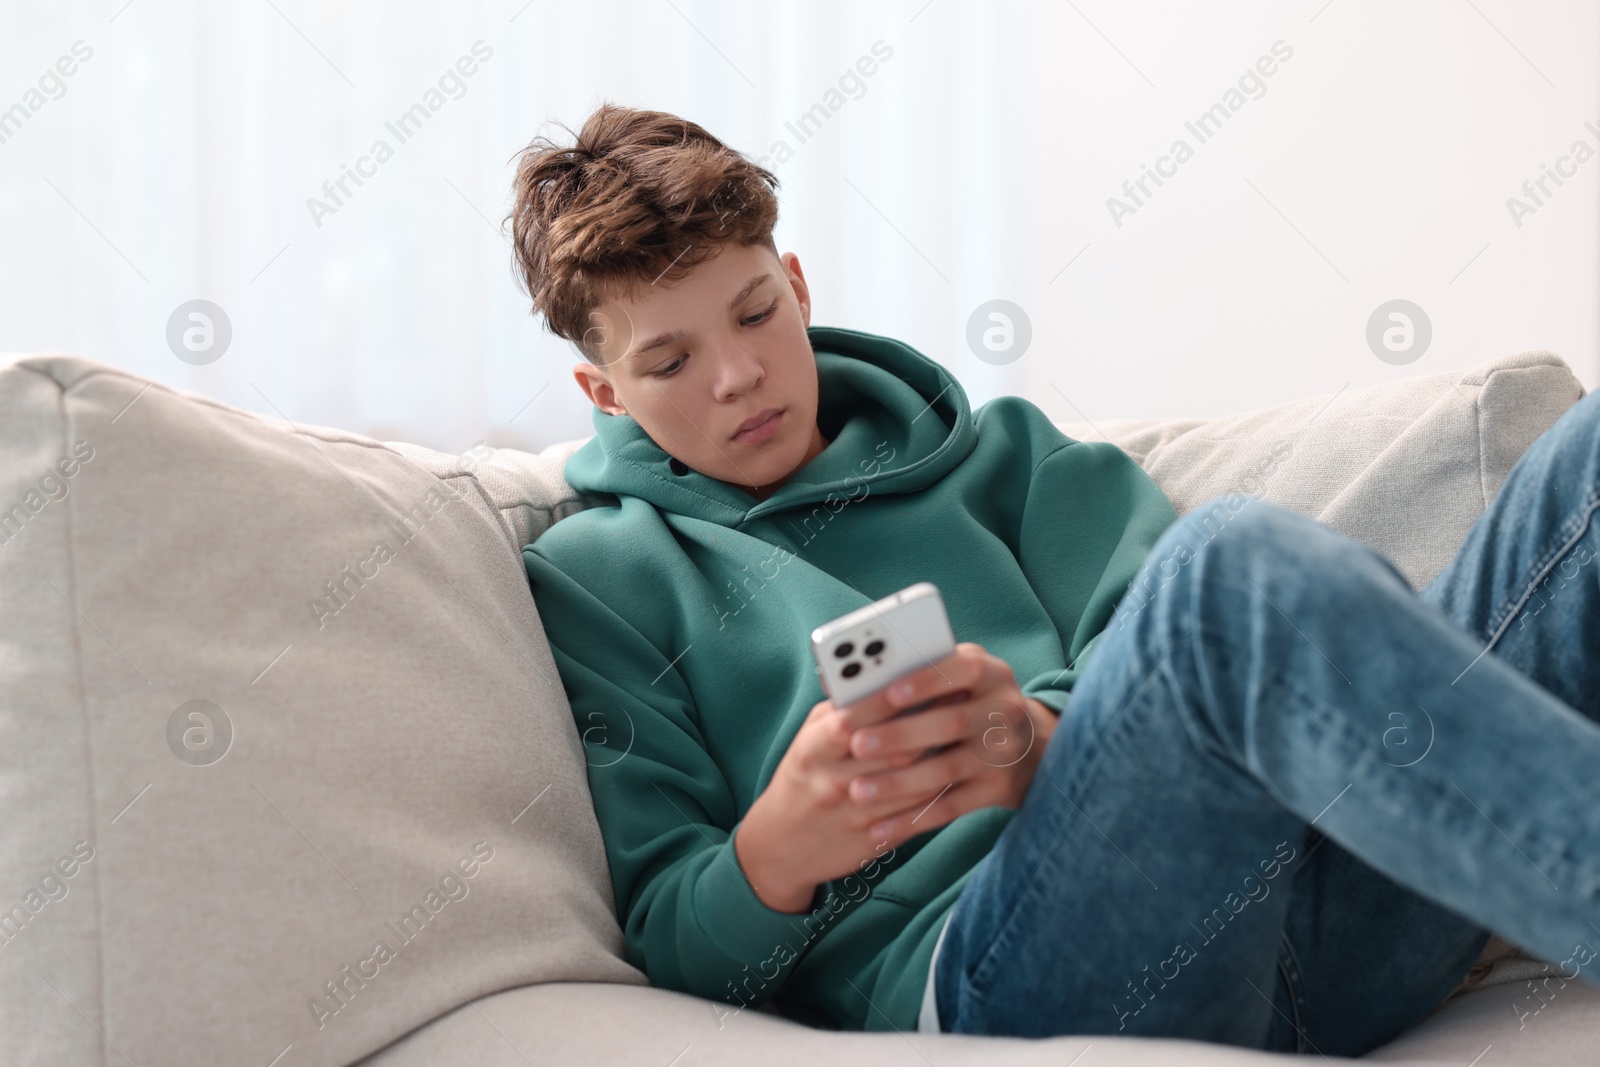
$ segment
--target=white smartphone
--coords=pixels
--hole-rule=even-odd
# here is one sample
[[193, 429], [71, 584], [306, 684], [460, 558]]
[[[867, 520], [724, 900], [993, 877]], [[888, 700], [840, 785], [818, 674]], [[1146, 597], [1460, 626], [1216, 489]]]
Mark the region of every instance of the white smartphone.
[[[870, 696], [897, 679], [947, 657], [955, 651], [954, 637], [940, 592], [935, 585], [925, 580], [814, 629], [810, 638], [823, 690], [836, 707], [844, 707]], [[904, 710], [900, 714], [921, 710], [935, 702], [931, 700]]]

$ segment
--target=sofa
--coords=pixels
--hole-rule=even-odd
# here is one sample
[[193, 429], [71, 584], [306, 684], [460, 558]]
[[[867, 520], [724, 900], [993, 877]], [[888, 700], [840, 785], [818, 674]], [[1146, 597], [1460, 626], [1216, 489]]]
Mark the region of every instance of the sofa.
[[[0, 934], [0, 1064], [304, 1065], [733, 1064], [1240, 1065], [1275, 1061], [1277, 1056], [1195, 1041], [1090, 1034], [1042, 1041], [812, 1030], [769, 1009], [740, 1011], [651, 986], [626, 960], [585, 775], [585, 754], [528, 589], [519, 550], [555, 522], [598, 501], [575, 494], [560, 473], [581, 439], [532, 453], [478, 444], [460, 455], [257, 415], [72, 354], [0, 356]], [[1551, 352], [1526, 351], [1461, 371], [1410, 375], [1225, 418], [1061, 422], [1068, 436], [1119, 443], [1184, 511], [1226, 491], [1248, 492], [1299, 510], [1383, 551], [1417, 588], [1443, 567], [1525, 448], [1584, 392], [1566, 364]], [[1495, 937], [1463, 987], [1422, 1023], [1366, 1059], [1413, 1064], [1592, 1062], [1600, 1035], [1600, 992]]]

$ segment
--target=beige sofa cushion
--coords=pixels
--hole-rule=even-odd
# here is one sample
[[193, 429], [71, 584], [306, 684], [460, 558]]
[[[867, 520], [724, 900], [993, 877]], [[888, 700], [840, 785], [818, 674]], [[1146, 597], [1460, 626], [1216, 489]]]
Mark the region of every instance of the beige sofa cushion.
[[643, 980], [625, 963], [579, 743], [512, 538], [472, 477], [438, 478], [368, 438], [265, 419], [86, 360], [54, 356], [0, 367], [0, 762], [0, 1053], [7, 1064], [348, 1064], [473, 998], [530, 982]]
[[1404, 376], [1377, 384], [1290, 400], [1275, 406], [1219, 419], [1156, 419], [1058, 423], [1067, 435], [1086, 440], [1109, 438], [1138, 461], [1182, 513], [1200, 503], [1233, 491], [1249, 493], [1313, 517], [1383, 552], [1417, 589], [1444, 568], [1525, 449], [1585, 392], [1562, 358], [1545, 350], [1531, 350], [1489, 361], [1473, 369]]
[[524, 1067], [528, 1064], [644, 1064], [659, 1067], [1140, 1067], [1318, 1067], [1382, 1061], [1421, 1067], [1536, 1067], [1593, 1064], [1600, 1023], [1600, 991], [1576, 978], [1562, 986], [1557, 979], [1540, 988], [1544, 1001], [1522, 986], [1501, 986], [1470, 993], [1391, 1043], [1361, 1059], [1264, 1053], [1208, 1042], [1092, 1035], [1033, 1040], [916, 1033], [843, 1033], [813, 1030], [755, 1011], [718, 1015], [704, 1002], [667, 990], [563, 983], [513, 990], [491, 997], [432, 1024], [365, 1062], [361, 1067], [435, 1067], [458, 1064], [480, 1067]]

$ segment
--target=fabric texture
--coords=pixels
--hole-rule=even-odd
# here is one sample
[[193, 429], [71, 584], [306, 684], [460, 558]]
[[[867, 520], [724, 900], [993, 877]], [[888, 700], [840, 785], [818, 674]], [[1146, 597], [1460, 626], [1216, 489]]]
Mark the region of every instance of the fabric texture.
[[575, 489], [618, 498], [560, 521], [523, 551], [532, 589], [580, 730], [590, 739], [589, 777], [632, 961], [660, 985], [745, 1007], [776, 997], [785, 1011], [847, 1029], [915, 1028], [933, 942], [963, 877], [992, 844], [1011, 813], [991, 807], [872, 854], [820, 887], [806, 911], [785, 914], [764, 905], [740, 869], [733, 842], [750, 803], [763, 791], [810, 709], [825, 698], [810, 647], [812, 629], [921, 580], [938, 586], [957, 641], [974, 641], [1012, 665], [1023, 693], [1060, 711], [1123, 589], [1175, 513], [1157, 486], [1114, 444], [1076, 444], [1026, 399], [1001, 397], [972, 412], [962, 386], [946, 369], [900, 341], [856, 331], [811, 327], [819, 384], [818, 426], [830, 444], [765, 500], [673, 462], [633, 418], [594, 411], [597, 438], [567, 461], [566, 478]]
[[0, 368], [0, 738], [0, 1030], [7, 1064], [102, 1064], [161, 1064], [271, 1063], [346, 1065], [474, 997], [541, 980], [643, 982], [624, 961], [579, 745], [512, 540], [469, 474], [434, 476], [369, 438], [268, 420], [83, 359], [40, 356]]
[[1062, 421], [1065, 434], [1085, 441], [1109, 439], [1134, 457], [1163, 489], [1181, 516], [1201, 502], [1236, 491], [1251, 494], [1310, 516], [1384, 553], [1418, 590], [1440, 572], [1527, 447], [1585, 392], [1560, 356], [1544, 350], [1530, 350], [1496, 359], [1469, 370], [1407, 375], [1365, 386], [1350, 386], [1223, 418]]
[[1263, 1053], [1209, 1042], [1096, 1034], [1044, 1039], [995, 1038], [953, 1034], [839, 1032], [804, 1027], [758, 1010], [719, 1016], [703, 999], [658, 988], [569, 983], [540, 984], [485, 997], [437, 1020], [363, 1063], [363, 1067], [525, 1067], [530, 1064], [668, 1064], [681, 1055], [675, 1067], [819, 1067], [1233, 1067], [1302, 1067], [1380, 1062], [1436, 1067], [1480, 1067], [1532, 1067], [1592, 1063], [1596, 1032], [1600, 1032], [1600, 990], [1578, 982], [1544, 995], [1547, 1007], [1520, 1027], [1516, 1008], [1538, 999], [1520, 983], [1476, 990], [1384, 1047], [1360, 1059]]

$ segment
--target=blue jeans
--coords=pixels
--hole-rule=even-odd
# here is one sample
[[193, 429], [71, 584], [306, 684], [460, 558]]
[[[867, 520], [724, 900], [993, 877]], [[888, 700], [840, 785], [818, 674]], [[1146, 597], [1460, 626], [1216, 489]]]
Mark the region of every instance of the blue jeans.
[[1296, 512], [1250, 497], [1219, 497], [1185, 515], [1162, 535], [1121, 602], [1074, 692], [1022, 805], [959, 895], [937, 962], [934, 989], [944, 1031], [1025, 1036], [1112, 1034], [1190, 1038], [1269, 1050], [1358, 1056], [1390, 1040], [1429, 1014], [1461, 981], [1494, 930], [1573, 977], [1600, 978], [1600, 522], [1600, 393], [1574, 404], [1521, 458], [1450, 564], [1420, 593], [1378, 552]]

